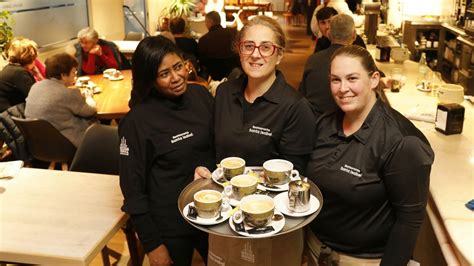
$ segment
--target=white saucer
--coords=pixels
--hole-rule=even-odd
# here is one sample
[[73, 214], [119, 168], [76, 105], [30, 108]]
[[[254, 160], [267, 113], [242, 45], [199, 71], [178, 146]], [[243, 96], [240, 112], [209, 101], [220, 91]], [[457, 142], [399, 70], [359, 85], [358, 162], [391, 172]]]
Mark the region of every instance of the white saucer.
[[[230, 186], [230, 182], [229, 181], [225, 181], [223, 182], [219, 180], [222, 178], [222, 175], [218, 175], [217, 170], [219, 169], [215, 169], [212, 173], [211, 176], [212, 180], [216, 183], [224, 187], [229, 184]], [[249, 167], [245, 167], [244, 174], [247, 174], [254, 173]]]
[[183, 216], [189, 221], [197, 224], [204, 225], [215, 225], [223, 222], [229, 219], [232, 208], [230, 208], [226, 211], [225, 212], [221, 212], [221, 214], [223, 218], [217, 221], [216, 220], [217, 217], [213, 218], [209, 218], [207, 219], [197, 216], [196, 219], [192, 219], [187, 216], [189, 206], [194, 206], [194, 202], [190, 202], [184, 207], [183, 212]]
[[123, 77], [125, 76], [121, 75], [117, 77], [111, 76], [108, 77], [109, 80], [114, 81], [122, 80], [125, 78]]
[[[237, 232], [235, 229], [234, 222], [233, 224], [232, 219], [229, 219], [229, 224], [232, 230], [238, 234], [244, 236], [255, 238], [261, 238], [270, 236], [275, 234], [281, 231], [283, 228], [285, 224], [285, 218], [283, 217], [282, 219], [278, 221], [273, 221], [273, 220], [266, 226], [273, 226], [274, 230], [270, 232], [261, 234], [250, 234], [247, 232]], [[248, 225], [244, 223], [244, 226], [246, 230], [252, 229], [254, 227], [248, 226]], [[273, 214], [282, 214], [279, 210], [275, 209]]]
[[320, 203], [318, 199], [313, 195], [311, 195], [310, 200], [310, 207], [308, 211], [304, 212], [295, 212], [288, 209], [288, 194], [287, 192], [283, 192], [274, 197], [274, 199], [275, 207], [284, 214], [288, 216], [295, 217], [303, 217], [311, 214], [315, 212], [319, 209], [320, 205]]
[[427, 88], [425, 89], [422, 85], [418, 85], [417, 84], [416, 89], [423, 92], [431, 92], [431, 88]]

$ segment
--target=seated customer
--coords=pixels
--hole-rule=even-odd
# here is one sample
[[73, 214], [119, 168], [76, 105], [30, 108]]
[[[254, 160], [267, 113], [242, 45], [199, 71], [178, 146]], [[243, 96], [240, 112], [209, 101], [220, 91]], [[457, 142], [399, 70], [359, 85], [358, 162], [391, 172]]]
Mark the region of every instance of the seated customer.
[[99, 38], [97, 31], [88, 27], [79, 31], [77, 36], [79, 40], [79, 43], [75, 45], [76, 51], [75, 55], [79, 64], [78, 75], [88, 75], [99, 74], [108, 68], [112, 68], [121, 69], [121, 60], [120, 53], [117, 47], [114, 43]]
[[[32, 67], [27, 69], [33, 76], [37, 82], [45, 78], [45, 67], [43, 63], [37, 57], [34, 61], [34, 63]], [[14, 38], [8, 43], [5, 45], [4, 50], [4, 54], [7, 58], [8, 56], [8, 51], [12, 44], [14, 43], [23, 42], [27, 43], [29, 42], [33, 42], [35, 47], [37, 48], [37, 44], [32, 41], [23, 37], [19, 37]]]
[[35, 83], [35, 79], [31, 71], [34, 67], [34, 62], [38, 55], [37, 46], [35, 42], [28, 39], [19, 38], [12, 41], [7, 52], [8, 60], [8, 64], [4, 67], [0, 73], [0, 112], [4, 111], [8, 108], [17, 104], [24, 102], [32, 85]]
[[77, 147], [81, 142], [85, 131], [92, 122], [90, 118], [96, 113], [95, 102], [90, 96], [85, 99], [82, 95], [79, 89], [67, 88], [75, 83], [78, 64], [74, 57], [66, 53], [60, 53], [51, 57], [46, 60], [46, 79], [34, 84], [26, 100], [25, 115], [28, 118], [37, 118], [45, 120], [49, 122]]

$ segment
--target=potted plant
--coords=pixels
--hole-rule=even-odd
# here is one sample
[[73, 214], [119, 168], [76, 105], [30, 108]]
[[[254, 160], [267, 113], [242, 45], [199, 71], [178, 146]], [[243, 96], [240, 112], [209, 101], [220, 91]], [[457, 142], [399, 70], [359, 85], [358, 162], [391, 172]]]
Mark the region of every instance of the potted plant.
[[13, 30], [11, 26], [14, 22], [12, 17], [11, 16], [10, 12], [6, 11], [0, 11], [0, 54], [1, 52], [3, 58], [5, 59], [4, 49], [8, 42], [12, 39], [13, 35]]
[[171, 0], [167, 7], [163, 10], [165, 16], [170, 18], [175, 17], [187, 17], [191, 15], [192, 13], [193, 8], [195, 7], [194, 0]]

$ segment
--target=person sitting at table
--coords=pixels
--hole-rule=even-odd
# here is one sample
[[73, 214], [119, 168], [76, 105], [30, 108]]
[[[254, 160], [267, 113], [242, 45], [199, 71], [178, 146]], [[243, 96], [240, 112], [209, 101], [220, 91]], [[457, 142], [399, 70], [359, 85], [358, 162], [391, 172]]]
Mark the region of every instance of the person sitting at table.
[[66, 53], [59, 53], [46, 59], [45, 63], [46, 67], [46, 79], [43, 80], [33, 85], [26, 99], [25, 116], [28, 118], [36, 118], [45, 120], [49, 122], [75, 146], [79, 146], [86, 130], [93, 122], [91, 118], [96, 112], [95, 102], [89, 93], [85, 99], [78, 88], [71, 89], [67, 87], [74, 85], [77, 71], [78, 63], [74, 57]]
[[[39, 81], [45, 78], [45, 67], [43, 63], [39, 60], [38, 55], [34, 61], [34, 66], [31, 68], [26, 69], [32, 74], [36, 81]], [[37, 48], [37, 44], [33, 41], [32, 41], [20, 36], [14, 38], [4, 46], [4, 53], [7, 58], [8, 58], [8, 50], [12, 43], [17, 42], [25, 41], [29, 41], [33, 42], [35, 47]]]
[[330, 264], [321, 264], [324, 257], [339, 258], [339, 265], [406, 265], [413, 253], [420, 227], [424, 218], [427, 201], [431, 168], [434, 158], [434, 154], [426, 137], [406, 118], [380, 99], [379, 94], [383, 92], [378, 88], [380, 76], [373, 59], [368, 51], [358, 46], [353, 45], [339, 48], [332, 57], [330, 68], [330, 85], [332, 94], [338, 106], [336, 111], [324, 114], [317, 122], [314, 149], [306, 171], [307, 175], [320, 189], [324, 197], [324, 206], [316, 219], [312, 221], [308, 235], [308, 266]]
[[99, 38], [98, 32], [89, 27], [79, 30], [77, 37], [80, 41], [75, 46], [76, 51], [75, 54], [76, 58], [79, 63], [78, 74], [79, 76], [86, 75], [101, 74], [105, 69], [110, 68], [121, 69], [121, 56], [117, 47], [114, 43]]
[[34, 75], [32, 74], [35, 67], [35, 61], [38, 55], [37, 45], [34, 41], [24, 38], [16, 38], [10, 44], [7, 52], [8, 60], [8, 64], [0, 72], [0, 113], [10, 107], [18, 104], [24, 102], [29, 92], [31, 87], [36, 81]]
[[122, 210], [129, 214], [132, 223], [147, 254], [151, 265], [191, 265], [194, 247], [199, 252], [204, 261], [207, 261], [208, 235], [196, 229], [185, 221], [178, 209], [178, 198], [181, 191], [192, 181], [195, 167], [199, 165], [212, 166], [215, 161], [212, 133], [213, 98], [204, 86], [193, 84], [187, 84], [188, 70], [178, 47], [168, 39], [162, 36], [144, 38], [139, 44], [132, 58], [132, 90], [129, 105], [131, 109], [121, 121], [118, 128], [120, 139], [120, 183], [124, 198]]

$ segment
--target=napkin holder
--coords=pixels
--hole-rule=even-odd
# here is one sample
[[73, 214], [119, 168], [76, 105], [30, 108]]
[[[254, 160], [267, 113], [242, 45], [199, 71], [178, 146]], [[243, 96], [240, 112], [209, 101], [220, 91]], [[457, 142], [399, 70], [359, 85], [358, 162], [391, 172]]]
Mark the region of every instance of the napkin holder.
[[462, 133], [464, 120], [465, 108], [459, 104], [452, 103], [448, 104], [439, 104], [437, 108], [435, 125], [435, 129], [440, 132], [446, 135], [457, 134]]

